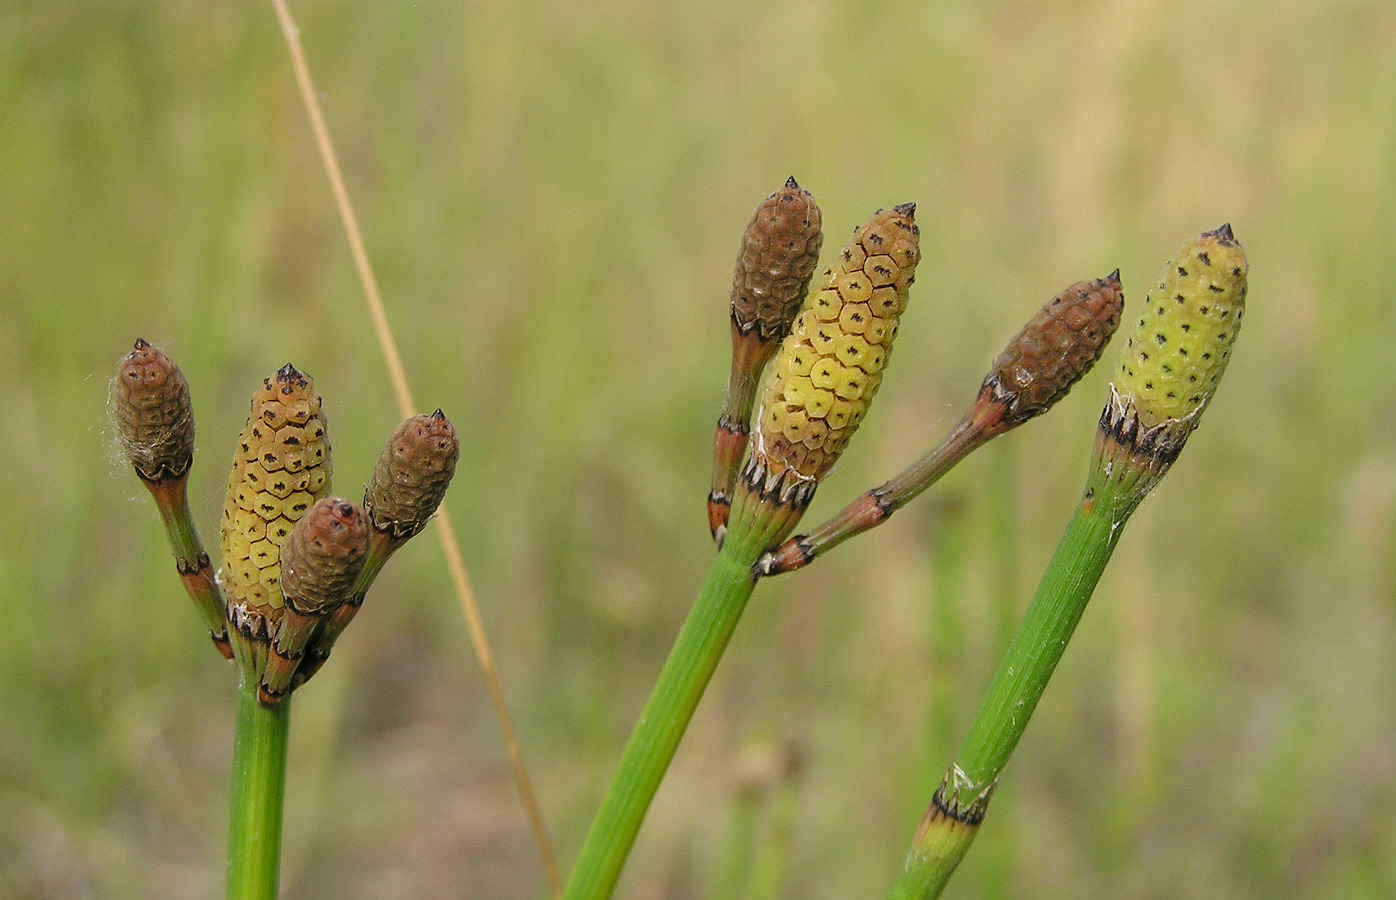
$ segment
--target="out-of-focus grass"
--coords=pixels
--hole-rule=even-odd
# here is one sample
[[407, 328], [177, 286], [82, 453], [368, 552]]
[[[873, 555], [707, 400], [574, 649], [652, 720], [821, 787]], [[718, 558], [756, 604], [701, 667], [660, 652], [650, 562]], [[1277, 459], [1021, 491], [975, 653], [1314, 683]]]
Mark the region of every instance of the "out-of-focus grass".
[[[1396, 578], [1392, 535], [1396, 431], [1392, 424], [1396, 193], [1396, 10], [1384, 3], [1291, 4], [520, 3], [307, 5], [296, 13], [420, 403], [447, 410], [465, 443], [450, 501], [562, 859], [570, 859], [709, 557], [704, 512], [709, 443], [726, 371], [725, 295], [739, 232], [757, 201], [793, 173], [822, 203], [832, 246], [876, 207], [917, 200], [925, 260], [882, 397], [810, 515], [824, 515], [921, 454], [968, 400], [999, 345], [1040, 302], [1070, 282], [1121, 267], [1130, 310], [1183, 239], [1229, 220], [1251, 255], [1252, 308], [1225, 386], [1186, 454], [1131, 529], [1004, 783], [982, 837], [950, 890], [960, 897], [1381, 897], [1396, 893]], [[355, 493], [397, 418], [270, 8], [250, 5], [0, 4], [0, 535], [0, 892], [14, 897], [217, 896], [221, 883], [233, 688], [177, 584], [152, 506], [110, 450], [105, 380], [136, 335], [164, 346], [189, 374], [200, 428], [192, 496], [211, 545], [233, 441], [257, 380], [289, 360], [313, 374], [326, 400], [340, 491]], [[1107, 374], [1095, 372], [1053, 414], [970, 461], [933, 494], [809, 570], [760, 588], [636, 848], [623, 897], [701, 897], [717, 868], [740, 747], [775, 733], [799, 741], [809, 762], [788, 896], [877, 897], [884, 890], [1078, 492]], [[288, 896], [542, 896], [543, 882], [437, 549], [425, 539], [398, 555], [324, 673], [297, 698], [284, 885]]]

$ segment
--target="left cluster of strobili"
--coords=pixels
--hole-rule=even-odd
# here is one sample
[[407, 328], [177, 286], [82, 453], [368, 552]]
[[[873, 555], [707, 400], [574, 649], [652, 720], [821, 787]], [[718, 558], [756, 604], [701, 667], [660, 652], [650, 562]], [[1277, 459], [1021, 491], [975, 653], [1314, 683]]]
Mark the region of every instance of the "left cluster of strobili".
[[168, 354], [141, 339], [121, 361], [111, 389], [111, 406], [123, 452], [155, 499], [175, 555], [178, 573], [223, 656], [236, 660], [243, 680], [256, 687], [261, 703], [271, 707], [313, 675], [326, 660], [337, 638], [357, 613], [374, 578], [391, 555], [421, 530], [437, 509], [454, 472], [459, 450], [456, 431], [441, 411], [409, 418], [396, 429], [372, 473], [362, 504], [331, 495], [331, 455], [325, 414], [311, 378], [288, 364], [266, 379], [253, 397], [249, 416], [238, 442], [220, 524], [223, 567], [215, 574], [192, 520], [186, 495], [196, 435], [188, 382]]

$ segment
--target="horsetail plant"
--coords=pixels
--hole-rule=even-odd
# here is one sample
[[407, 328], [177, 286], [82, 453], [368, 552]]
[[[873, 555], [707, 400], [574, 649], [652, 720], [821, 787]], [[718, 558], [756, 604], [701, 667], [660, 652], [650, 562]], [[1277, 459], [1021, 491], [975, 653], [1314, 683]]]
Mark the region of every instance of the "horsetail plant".
[[653, 797], [754, 588], [756, 560], [788, 536], [863, 417], [881, 381], [921, 254], [913, 203], [879, 211], [859, 229], [820, 278], [818, 288], [804, 302], [765, 379], [746, 459], [735, 481], [730, 512], [719, 551], [623, 753], [619, 769], [589, 831], [564, 894], [566, 900], [598, 900], [611, 895]]
[[977, 833], [1001, 774], [1041, 696], [1132, 513], [1169, 470], [1211, 400], [1227, 364], [1244, 313], [1248, 263], [1228, 224], [1186, 243], [1149, 292], [1136, 325], [1125, 344], [1099, 423], [1085, 491], [993, 680], [982, 707], [918, 827], [904, 869], [890, 896], [896, 900], [938, 897]]
[[454, 471], [458, 445], [454, 429], [441, 412], [408, 420], [395, 432], [371, 482], [364, 506], [330, 496], [330, 451], [321, 401], [309, 377], [288, 364], [265, 381], [256, 394], [233, 461], [220, 529], [224, 566], [216, 577], [188, 510], [187, 483], [195, 441], [188, 383], [167, 355], [140, 339], [119, 365], [110, 400], [124, 453], [157, 502], [183, 582], [209, 625], [216, 647], [239, 667], [239, 698], [234, 741], [227, 897], [269, 900], [277, 895], [290, 702], [288, 696], [325, 662], [331, 645], [357, 608], [377, 572], [396, 549], [420, 531], [437, 508]]

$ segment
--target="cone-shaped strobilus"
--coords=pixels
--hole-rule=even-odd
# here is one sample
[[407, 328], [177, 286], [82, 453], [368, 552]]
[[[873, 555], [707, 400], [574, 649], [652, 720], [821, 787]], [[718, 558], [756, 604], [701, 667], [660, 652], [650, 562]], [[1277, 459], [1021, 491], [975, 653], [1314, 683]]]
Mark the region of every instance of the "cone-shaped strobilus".
[[1111, 399], [1102, 416], [1102, 426], [1120, 452], [1151, 459], [1148, 468], [1160, 478], [1179, 453], [1214, 395], [1226, 367], [1244, 315], [1248, 268], [1244, 252], [1227, 224], [1186, 243], [1149, 293], [1132, 334], [1127, 339], [1112, 385]]
[[976, 398], [955, 428], [930, 452], [887, 483], [860, 496], [836, 516], [808, 535], [795, 536], [757, 562], [758, 574], [769, 575], [798, 569], [843, 541], [878, 524], [938, 480], [965, 456], [986, 442], [1049, 410], [1096, 363], [1119, 323], [1123, 300], [1118, 270], [1105, 278], [1074, 284], [1043, 305], [1030, 321], [1015, 335], [995, 361]]
[[806, 294], [822, 243], [821, 214], [810, 193], [800, 188], [793, 177], [759, 206], [744, 232], [735, 268], [730, 303], [732, 358], [728, 389], [715, 434], [713, 481], [708, 501], [709, 526], [716, 537], [726, 525], [734, 484], [747, 446], [750, 416], [761, 374], [787, 334]]
[[357, 504], [341, 498], [327, 497], [319, 501], [295, 524], [282, 552], [282, 588], [284, 608], [271, 636], [267, 665], [259, 687], [259, 698], [264, 705], [276, 704], [293, 686], [293, 678], [315, 634], [333, 614], [349, 600], [369, 552], [369, 517]]
[[983, 706], [919, 825], [902, 873], [890, 896], [896, 899], [937, 897], [974, 839], [1002, 772], [1040, 698], [1132, 513], [1172, 465], [1210, 402], [1228, 362], [1244, 314], [1248, 268], [1244, 252], [1228, 225], [1187, 242], [1158, 278], [1127, 337], [1099, 424], [1084, 494], [990, 686]]
[[277, 635], [285, 609], [282, 587], [282, 550], [296, 523], [330, 490], [331, 461], [326, 424], [312, 379], [288, 364], [264, 382], [253, 398], [249, 418], [239, 440], [221, 518], [223, 577], [235, 656], [248, 683], [262, 685], [272, 641]]
[[137, 339], [132, 350], [121, 360], [110, 390], [110, 406], [124, 453], [157, 504], [176, 563], [179, 576], [205, 623], [216, 648], [226, 657], [232, 658], [223, 603], [210, 559], [204, 549], [191, 516], [187, 494], [188, 478], [194, 451], [195, 427], [189, 386], [183, 374], [166, 353], [142, 339]]
[[148, 483], [159, 483], [186, 478], [191, 465], [194, 449], [195, 427], [188, 383], [181, 371], [165, 352], [142, 339], [137, 339], [132, 350], [120, 361], [116, 377], [112, 384], [112, 407], [124, 453], [141, 479]]

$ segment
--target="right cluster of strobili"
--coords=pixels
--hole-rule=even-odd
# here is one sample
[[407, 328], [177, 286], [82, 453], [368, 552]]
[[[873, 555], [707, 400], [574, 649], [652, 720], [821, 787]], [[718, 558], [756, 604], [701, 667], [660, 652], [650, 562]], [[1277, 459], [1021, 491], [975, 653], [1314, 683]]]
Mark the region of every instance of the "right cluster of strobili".
[[[730, 298], [732, 364], [727, 394], [715, 436], [713, 481], [708, 500], [709, 525], [720, 543], [738, 530], [768, 552], [756, 569], [764, 575], [799, 567], [830, 546], [883, 520], [975, 447], [1047, 411], [1097, 362], [1122, 319], [1123, 297], [1119, 273], [1071, 285], [1042, 306], [998, 355], [971, 406], [943, 443], [897, 478], [864, 495], [810, 536], [787, 539], [863, 418], [884, 375], [921, 255], [914, 203], [879, 211], [855, 232], [810, 288], [822, 243], [822, 214], [809, 193], [792, 178], [758, 207], [743, 235]], [[1126, 479], [1141, 499], [1171, 465], [1217, 387], [1244, 311], [1247, 260], [1228, 225], [1187, 242], [1161, 274], [1125, 347], [1100, 424], [1097, 451], [1112, 480]]]
[[188, 383], [167, 354], [141, 339], [119, 365], [112, 389], [112, 408], [124, 452], [156, 501], [175, 553], [178, 572], [223, 655], [234, 659], [264, 705], [272, 706], [316, 673], [363, 602], [368, 589], [388, 558], [422, 529], [438, 507], [454, 473], [459, 450], [457, 432], [441, 411], [407, 419], [395, 430], [372, 473], [362, 503], [331, 495], [331, 454], [322, 402], [310, 377], [288, 364], [266, 379], [255, 395], [235, 453], [219, 529], [223, 566], [215, 573], [198, 537], [187, 502], [187, 483], [193, 455], [194, 423]]

